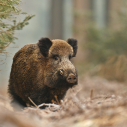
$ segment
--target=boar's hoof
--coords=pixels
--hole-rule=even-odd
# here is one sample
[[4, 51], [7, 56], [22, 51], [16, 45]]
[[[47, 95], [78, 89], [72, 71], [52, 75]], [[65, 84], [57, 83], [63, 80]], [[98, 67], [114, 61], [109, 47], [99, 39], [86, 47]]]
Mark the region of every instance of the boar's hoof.
[[72, 73], [71, 72], [67, 78], [67, 82], [70, 83], [76, 83], [77, 81], [77, 77]]

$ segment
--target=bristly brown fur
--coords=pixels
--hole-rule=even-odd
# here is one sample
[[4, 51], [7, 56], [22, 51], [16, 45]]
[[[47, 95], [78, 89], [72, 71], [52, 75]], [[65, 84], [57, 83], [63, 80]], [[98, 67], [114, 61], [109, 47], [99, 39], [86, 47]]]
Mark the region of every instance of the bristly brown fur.
[[[50, 103], [53, 101], [51, 100], [56, 100], [56, 95], [59, 102], [64, 96], [67, 90], [72, 86], [77, 84], [77, 80], [75, 83], [68, 83], [67, 80], [66, 80], [70, 73], [76, 76], [77, 78], [77, 72], [74, 66], [71, 62], [70, 60], [70, 56], [72, 57], [76, 55], [77, 49], [76, 50], [77, 44], [77, 42], [73, 41], [74, 42], [69, 41], [68, 44], [66, 41], [60, 40], [51, 40], [47, 38], [41, 38], [38, 42], [34, 44], [30, 44], [26, 45], [18, 51], [15, 55], [13, 59], [12, 69], [11, 70], [9, 82], [8, 91], [11, 97], [13, 102], [17, 102], [21, 104], [22, 106], [26, 106], [26, 104], [32, 105], [32, 104], [28, 98], [28, 97], [32, 99], [35, 104], [38, 105], [42, 103]], [[62, 76], [60, 73], [62, 70]]]

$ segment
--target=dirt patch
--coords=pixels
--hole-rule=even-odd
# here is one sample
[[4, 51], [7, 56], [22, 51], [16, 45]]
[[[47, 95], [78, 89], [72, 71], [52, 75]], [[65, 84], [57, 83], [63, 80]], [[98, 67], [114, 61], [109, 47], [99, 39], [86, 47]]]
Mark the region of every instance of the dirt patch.
[[66, 127], [64, 126], [73, 127], [117, 127], [126, 126], [127, 124], [127, 113], [126, 115], [127, 109], [127, 85], [116, 82], [110, 82], [107, 80], [97, 77], [92, 77], [84, 76], [79, 79], [79, 81], [80, 81], [78, 86], [74, 88], [69, 90], [65, 98], [60, 106], [52, 106], [48, 107], [45, 109], [40, 109], [32, 107], [26, 108], [23, 110], [18, 111], [13, 109], [10, 105], [9, 103], [9, 99], [6, 98], [2, 96], [0, 96], [0, 127], [10, 127], [14, 126], [23, 127], [38, 127], [42, 126], [53, 127]]

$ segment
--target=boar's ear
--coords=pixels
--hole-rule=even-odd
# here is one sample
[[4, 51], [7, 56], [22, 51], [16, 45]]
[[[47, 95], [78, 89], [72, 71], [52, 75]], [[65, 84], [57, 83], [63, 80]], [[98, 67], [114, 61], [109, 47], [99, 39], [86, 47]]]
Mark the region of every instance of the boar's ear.
[[67, 40], [68, 44], [70, 44], [73, 48], [73, 53], [74, 51], [73, 56], [74, 58], [76, 55], [78, 46], [77, 45], [77, 40], [72, 38], [70, 38]]
[[47, 57], [48, 55], [49, 48], [51, 47], [52, 43], [50, 39], [48, 38], [41, 38], [37, 44], [40, 50], [40, 51], [43, 55], [43, 56]]

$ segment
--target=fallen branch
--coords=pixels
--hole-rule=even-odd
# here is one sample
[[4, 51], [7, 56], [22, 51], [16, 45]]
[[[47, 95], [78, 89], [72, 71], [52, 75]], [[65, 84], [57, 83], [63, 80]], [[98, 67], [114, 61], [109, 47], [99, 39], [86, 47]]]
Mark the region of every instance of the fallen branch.
[[58, 108], [62, 107], [61, 106], [56, 104], [50, 104], [52, 103], [49, 104], [43, 103], [37, 106], [39, 107], [39, 108], [43, 106], [53, 107]]
[[36, 108], [39, 108], [32, 100], [29, 96], [28, 98], [31, 102]]
[[28, 98], [33, 105], [37, 108], [39, 108], [43, 106], [48, 106], [49, 108], [52, 107], [58, 109], [60, 109], [61, 106], [56, 104], [53, 104], [49, 103], [51, 104], [47, 103], [49, 104], [43, 103], [39, 105], [36, 105], [30, 97], [28, 97]]
[[93, 98], [93, 91], [95, 90], [91, 89], [90, 96], [91, 101]]

